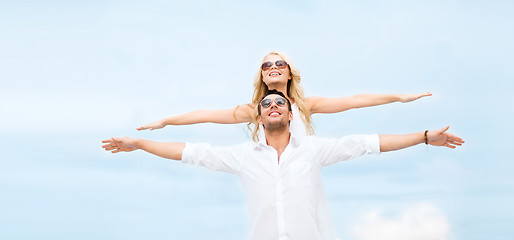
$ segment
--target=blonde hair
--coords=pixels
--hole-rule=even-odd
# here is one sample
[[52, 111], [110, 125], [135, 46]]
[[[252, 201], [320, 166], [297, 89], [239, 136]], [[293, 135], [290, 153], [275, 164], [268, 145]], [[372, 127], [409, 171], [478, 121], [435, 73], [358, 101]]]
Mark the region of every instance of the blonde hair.
[[[314, 130], [312, 126], [312, 122], [311, 113], [308, 108], [307, 103], [305, 99], [303, 89], [300, 84], [301, 79], [299, 70], [293, 66], [289, 58], [282, 53], [276, 51], [272, 51], [263, 58], [262, 63], [267, 55], [279, 55], [282, 59], [288, 63], [291, 78], [287, 84], [287, 97], [291, 99], [297, 106], [300, 112], [301, 118], [306, 127], [307, 135], [314, 135]], [[252, 104], [255, 108], [252, 114], [252, 122], [249, 123], [248, 126], [252, 132], [252, 138], [254, 141], [258, 141], [259, 124], [257, 122], [257, 115], [258, 117], [257, 107], [262, 98], [266, 95], [267, 91], [269, 90], [267, 85], [263, 82], [262, 77], [262, 72], [260, 68], [254, 78], [254, 91], [252, 99]], [[254, 125], [253, 130], [249, 127], [252, 123]]]

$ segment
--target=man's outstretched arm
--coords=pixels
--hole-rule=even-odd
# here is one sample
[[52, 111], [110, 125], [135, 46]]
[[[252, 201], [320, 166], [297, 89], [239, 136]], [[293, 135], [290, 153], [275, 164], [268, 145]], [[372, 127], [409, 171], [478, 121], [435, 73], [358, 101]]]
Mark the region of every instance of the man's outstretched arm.
[[[380, 151], [383, 152], [392, 151], [401, 149], [416, 145], [421, 143], [425, 143], [425, 132], [416, 133], [401, 135], [379, 135], [380, 147]], [[444, 146], [450, 148], [454, 148], [463, 144], [464, 140], [458, 136], [445, 132], [448, 130], [449, 126], [436, 130], [428, 131], [426, 139], [428, 144], [435, 146]]]
[[113, 138], [104, 140], [103, 139], [102, 143], [108, 143], [102, 146], [106, 151], [111, 151], [112, 153], [125, 152], [130, 152], [135, 150], [140, 149], [155, 155], [165, 158], [176, 160], [181, 160], [183, 151], [186, 143], [176, 142], [157, 142], [149, 140], [141, 139], [137, 139], [126, 137]]

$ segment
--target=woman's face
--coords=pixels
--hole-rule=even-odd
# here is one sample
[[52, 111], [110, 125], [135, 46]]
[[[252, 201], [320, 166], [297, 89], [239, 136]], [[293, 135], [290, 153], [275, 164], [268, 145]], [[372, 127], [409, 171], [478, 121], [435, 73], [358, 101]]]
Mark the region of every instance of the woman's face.
[[287, 84], [288, 80], [292, 79], [291, 78], [289, 67], [289, 66], [284, 67], [286, 68], [281, 68], [276, 66], [276, 61], [280, 60], [285, 61], [278, 55], [272, 54], [265, 56], [263, 63], [267, 62], [271, 62], [272, 66], [268, 69], [263, 71], [261, 67], [262, 81], [270, 88], [276, 85]]

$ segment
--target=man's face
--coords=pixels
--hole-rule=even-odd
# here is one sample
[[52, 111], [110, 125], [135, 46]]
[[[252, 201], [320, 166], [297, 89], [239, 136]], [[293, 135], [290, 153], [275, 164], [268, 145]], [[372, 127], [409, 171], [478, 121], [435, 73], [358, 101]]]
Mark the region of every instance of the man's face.
[[[261, 114], [258, 118], [258, 122], [263, 125], [265, 130], [270, 131], [280, 130], [289, 125], [289, 121], [292, 120], [293, 114], [292, 116], [292, 111], [289, 111], [288, 106], [286, 100], [283, 105], [277, 104], [277, 100], [280, 103], [282, 99], [285, 100], [282, 96], [276, 94], [272, 94], [265, 97], [261, 102]], [[270, 105], [266, 107], [262, 106], [262, 102], [266, 101], [271, 101]]]

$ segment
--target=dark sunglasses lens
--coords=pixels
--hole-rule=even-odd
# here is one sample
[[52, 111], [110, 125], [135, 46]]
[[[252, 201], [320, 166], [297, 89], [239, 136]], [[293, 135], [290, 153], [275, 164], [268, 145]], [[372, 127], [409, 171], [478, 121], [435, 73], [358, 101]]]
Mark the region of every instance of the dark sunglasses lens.
[[286, 102], [287, 101], [283, 98], [276, 98], [275, 101], [277, 105], [284, 106]]
[[280, 68], [284, 68], [288, 65], [287, 64], [286, 62], [282, 60], [279, 60], [275, 62], [275, 65]]
[[269, 99], [265, 99], [261, 101], [261, 106], [264, 108], [268, 108], [271, 104], [272, 101]]
[[274, 63], [267, 61], [269, 62], [264, 62], [261, 67], [263, 71], [265, 71], [269, 69], [273, 64]]

